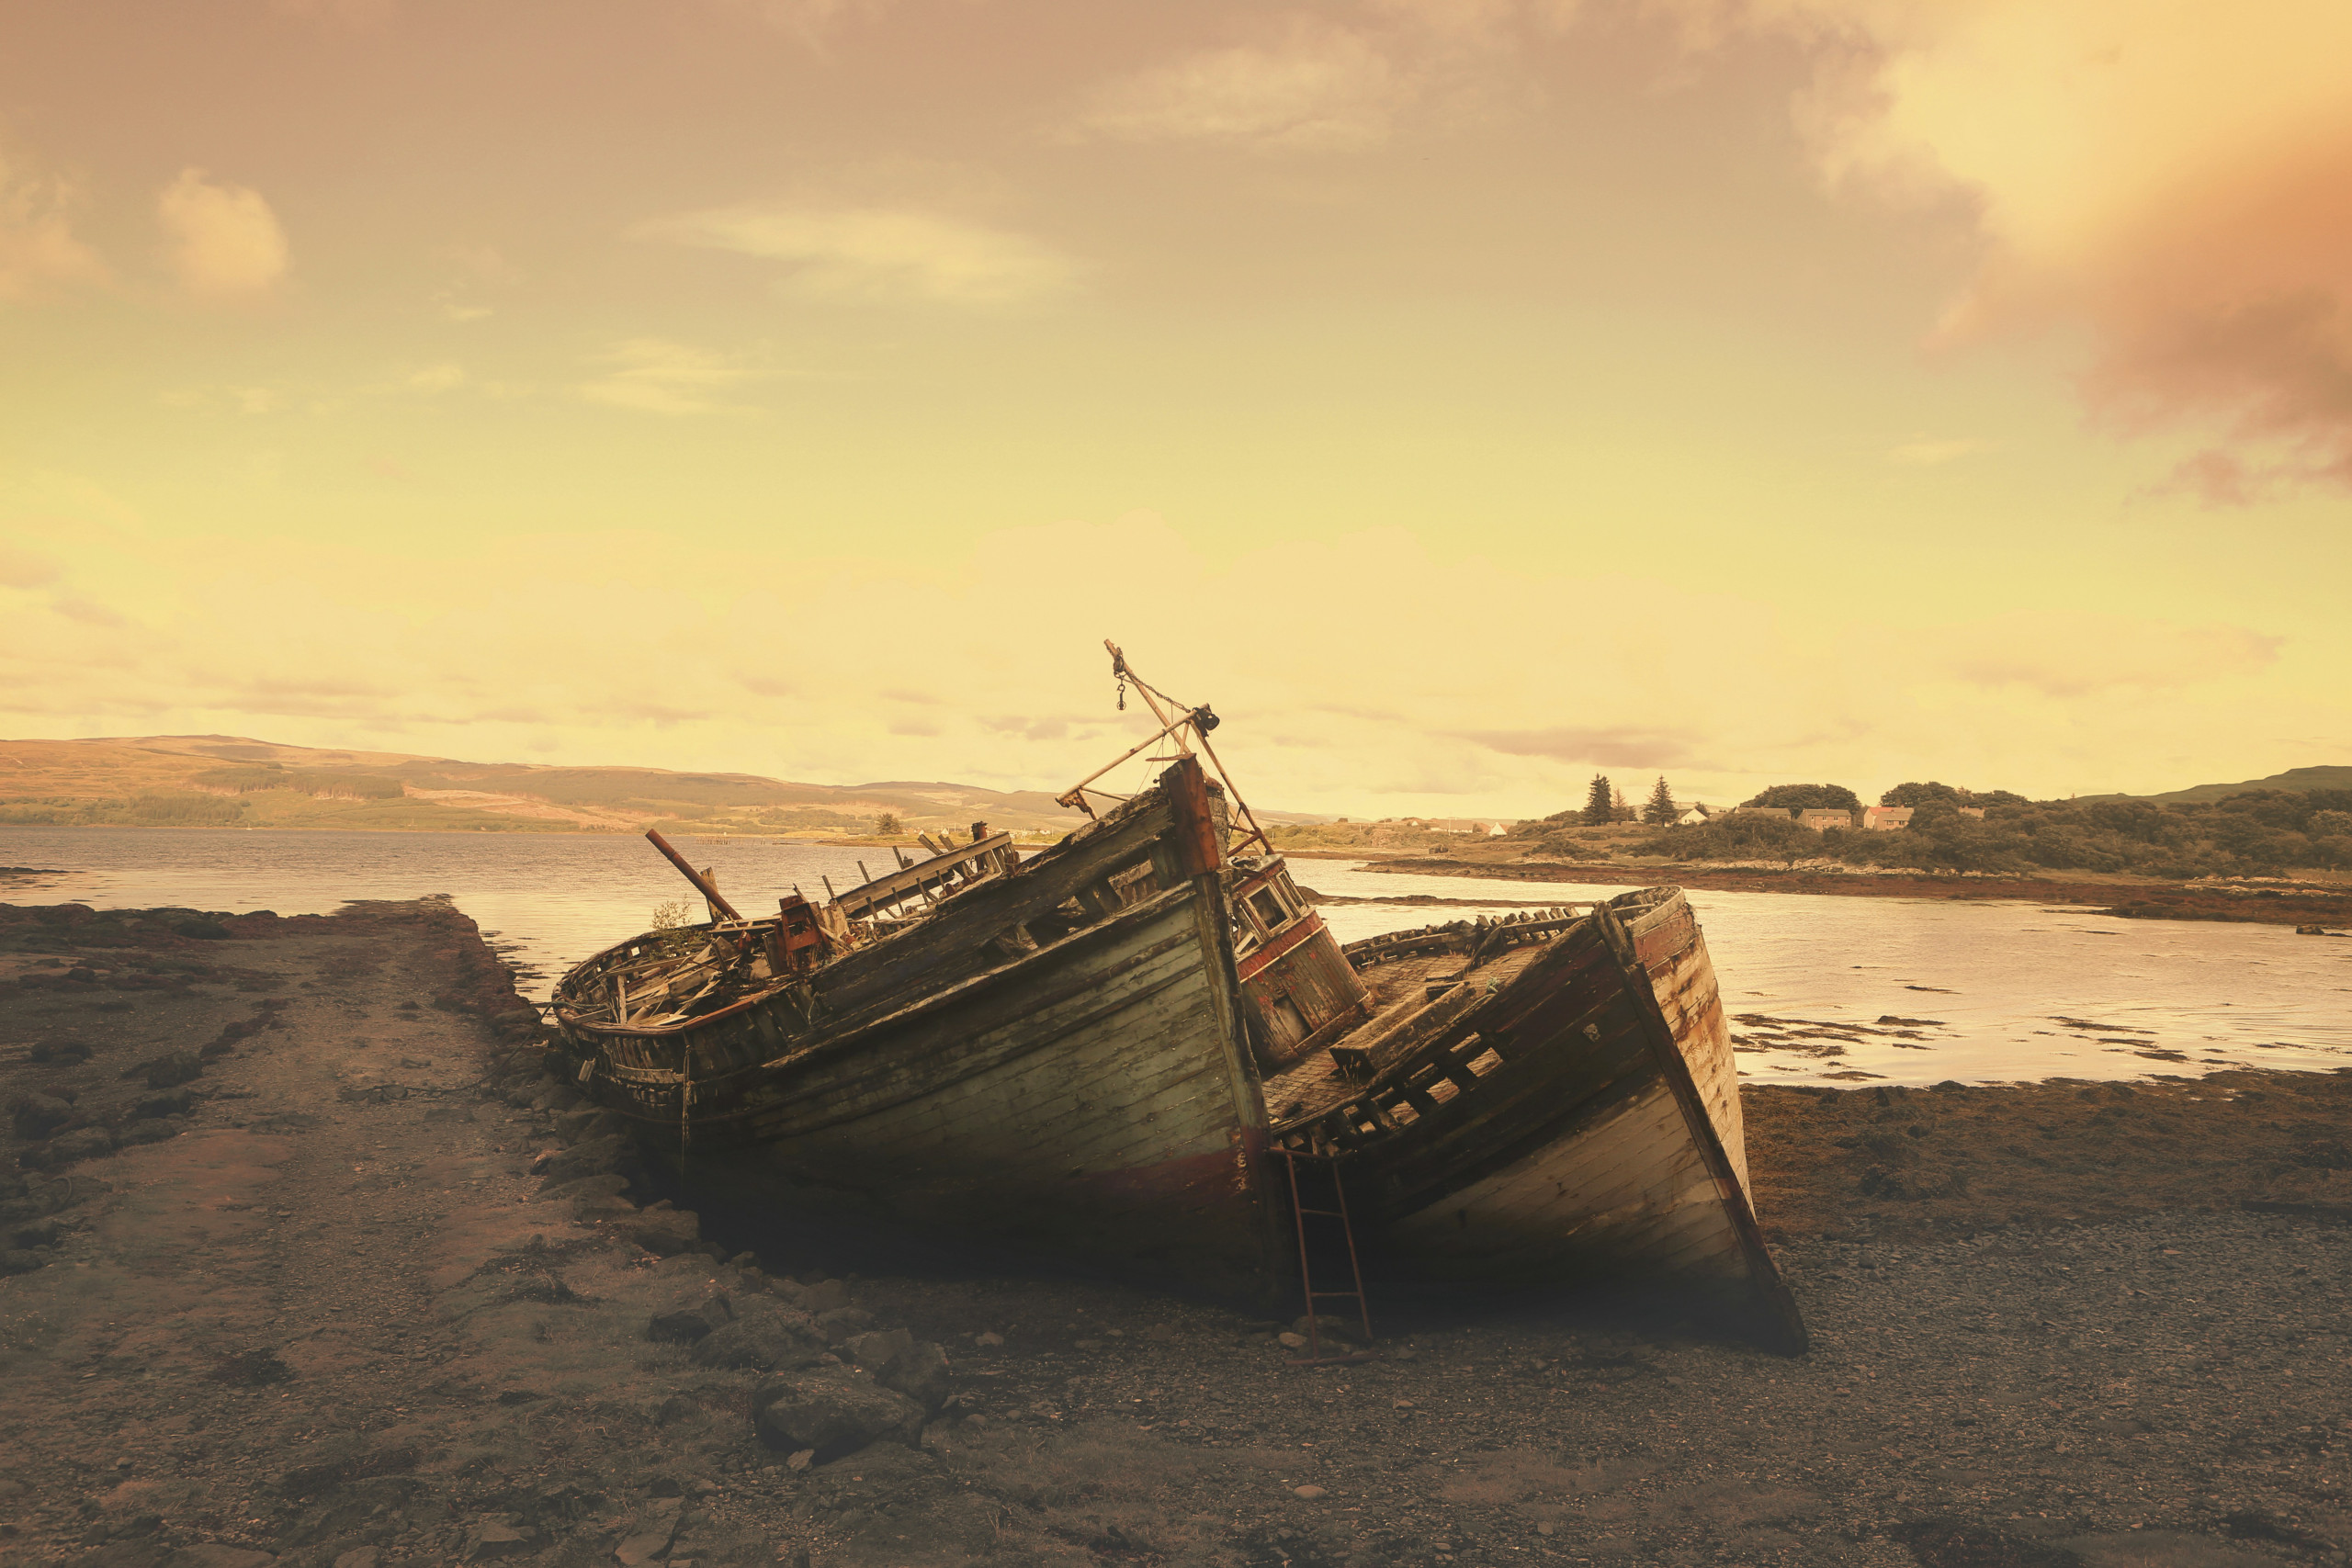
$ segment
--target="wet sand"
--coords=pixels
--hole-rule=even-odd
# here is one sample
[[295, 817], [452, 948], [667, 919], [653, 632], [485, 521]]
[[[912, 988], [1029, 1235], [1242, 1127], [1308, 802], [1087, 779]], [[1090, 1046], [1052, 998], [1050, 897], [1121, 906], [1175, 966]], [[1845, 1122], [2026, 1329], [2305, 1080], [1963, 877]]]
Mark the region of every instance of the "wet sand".
[[[2344, 1461], [2352, 1390], [2343, 1309], [2352, 1286], [2352, 1075], [2218, 1075], [2195, 1082], [1899, 1091], [1752, 1089], [1745, 1095], [1758, 1206], [1815, 1337], [1807, 1357], [1771, 1357], [1654, 1297], [1374, 1292], [1378, 1359], [1322, 1369], [1293, 1366], [1273, 1321], [1094, 1280], [850, 1248], [659, 1187], [602, 1122], [541, 1073], [529, 1021], [469, 920], [426, 903], [291, 919], [0, 912], [0, 1077], [11, 1111], [1, 1326], [0, 1560], [133, 1564], [534, 1562], [1375, 1565], [1560, 1562], [2221, 1565], [2341, 1561], [2352, 1536]], [[872, 1446], [805, 1448], [772, 1418], [812, 1380], [920, 1407]], [[936, 1387], [909, 1374], [928, 1343], [945, 1348]]]

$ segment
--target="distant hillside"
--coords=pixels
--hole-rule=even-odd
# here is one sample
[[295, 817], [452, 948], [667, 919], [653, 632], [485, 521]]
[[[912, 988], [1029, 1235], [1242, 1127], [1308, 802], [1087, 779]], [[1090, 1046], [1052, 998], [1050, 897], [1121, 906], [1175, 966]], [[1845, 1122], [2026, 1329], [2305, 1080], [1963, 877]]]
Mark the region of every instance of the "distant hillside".
[[[2205, 784], [2139, 798], [2169, 803], [2211, 804], [2233, 795], [2259, 790], [2302, 792], [2322, 789], [2352, 789], [2352, 766], [2316, 766], [2292, 769], [2278, 774], [2242, 783]], [[2098, 798], [2126, 798], [2120, 795]]]
[[892, 781], [850, 787], [803, 784], [745, 774], [476, 762], [391, 753], [315, 750], [223, 735], [65, 740], [0, 740], [0, 823], [30, 824], [338, 828], [412, 830], [631, 831], [664, 823], [692, 832], [748, 832], [820, 836], [867, 832], [885, 811], [911, 829], [966, 829], [978, 819], [999, 829], [1066, 831], [1080, 820], [1042, 791], [1004, 792], [946, 783]]

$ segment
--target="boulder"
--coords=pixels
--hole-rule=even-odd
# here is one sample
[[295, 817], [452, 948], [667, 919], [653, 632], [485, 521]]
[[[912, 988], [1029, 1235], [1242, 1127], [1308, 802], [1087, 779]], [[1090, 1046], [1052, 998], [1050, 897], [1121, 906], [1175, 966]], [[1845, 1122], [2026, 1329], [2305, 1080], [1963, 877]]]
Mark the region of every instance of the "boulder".
[[137, 1103], [134, 1114], [141, 1119], [190, 1114], [199, 1097], [196, 1089], [182, 1085], [147, 1097]]
[[888, 1440], [912, 1447], [919, 1443], [924, 1415], [922, 1405], [896, 1392], [877, 1385], [862, 1372], [842, 1368], [775, 1379], [756, 1388], [752, 1396], [752, 1421], [760, 1438], [771, 1449], [787, 1452], [812, 1450], [818, 1462], [854, 1452], [876, 1441]]
[[103, 1128], [88, 1127], [62, 1134], [51, 1139], [45, 1148], [45, 1162], [50, 1168], [57, 1168], [78, 1160], [99, 1156], [112, 1152], [116, 1143], [112, 1134]]
[[857, 1307], [842, 1306], [817, 1313], [815, 1319], [817, 1326], [830, 1343], [839, 1345], [873, 1328], [876, 1322], [871, 1313]]
[[137, 1065], [124, 1076], [141, 1076], [150, 1089], [164, 1089], [191, 1081], [200, 1076], [203, 1065], [196, 1054], [182, 1051], [169, 1053]]
[[133, 1122], [123, 1129], [119, 1140], [125, 1145], [151, 1144], [168, 1140], [178, 1135], [182, 1129], [178, 1123], [161, 1118], [144, 1118]]
[[54, 1247], [60, 1243], [66, 1233], [66, 1225], [53, 1217], [45, 1217], [16, 1228], [9, 1238], [11, 1247], [21, 1248], [32, 1248]]
[[30, 1141], [44, 1138], [73, 1117], [74, 1108], [70, 1102], [51, 1095], [36, 1093], [25, 1097], [15, 1104], [12, 1115], [14, 1129], [19, 1138]]
[[620, 1133], [582, 1142], [550, 1157], [545, 1168], [541, 1190], [545, 1192], [562, 1183], [588, 1176], [615, 1172], [631, 1160], [633, 1153], [629, 1139]]
[[467, 1529], [462, 1555], [468, 1561], [485, 1561], [526, 1555], [537, 1551], [540, 1543], [537, 1532], [529, 1526], [517, 1523], [512, 1515], [496, 1514], [479, 1517]]
[[712, 1368], [774, 1371], [808, 1367], [825, 1350], [825, 1342], [806, 1315], [761, 1301], [758, 1305], [747, 1301], [744, 1313], [733, 1321], [718, 1326], [694, 1345], [689, 1358], [697, 1364]]
[[910, 1332], [902, 1328], [887, 1331], [871, 1331], [850, 1338], [840, 1347], [854, 1364], [873, 1376], [879, 1383], [915, 1401], [929, 1413], [937, 1413], [949, 1392], [950, 1370], [943, 1350], [937, 1344], [915, 1341]]
[[697, 1247], [699, 1235], [698, 1218], [693, 1212], [666, 1209], [650, 1209], [618, 1221], [618, 1228], [627, 1238], [648, 1252], [665, 1258], [691, 1251]]
[[647, 1326], [646, 1337], [659, 1342], [695, 1344], [720, 1327], [734, 1321], [732, 1306], [726, 1295], [714, 1293], [695, 1305], [653, 1314]]

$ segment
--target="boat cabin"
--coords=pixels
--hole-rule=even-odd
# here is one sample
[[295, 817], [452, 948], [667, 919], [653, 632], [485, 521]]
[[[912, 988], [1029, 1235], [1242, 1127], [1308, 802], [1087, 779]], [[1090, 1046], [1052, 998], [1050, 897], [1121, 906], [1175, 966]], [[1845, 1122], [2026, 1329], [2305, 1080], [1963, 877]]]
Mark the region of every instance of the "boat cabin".
[[1272, 1071], [1304, 1056], [1363, 1017], [1368, 994], [1337, 942], [1290, 876], [1285, 863], [1277, 856], [1239, 855], [1230, 861], [1227, 892], [1236, 958], [1253, 1042], [1263, 1066]]

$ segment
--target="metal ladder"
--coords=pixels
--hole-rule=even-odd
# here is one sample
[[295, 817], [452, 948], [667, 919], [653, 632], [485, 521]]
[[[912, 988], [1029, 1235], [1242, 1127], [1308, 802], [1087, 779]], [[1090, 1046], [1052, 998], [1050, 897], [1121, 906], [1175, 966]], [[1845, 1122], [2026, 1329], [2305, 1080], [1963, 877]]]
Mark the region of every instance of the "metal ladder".
[[[1309, 1356], [1291, 1359], [1292, 1364], [1317, 1365], [1366, 1361], [1373, 1358], [1369, 1349], [1327, 1356], [1321, 1348], [1319, 1300], [1350, 1299], [1355, 1301], [1365, 1345], [1373, 1340], [1368, 1307], [1336, 1155], [1279, 1147], [1273, 1151], [1284, 1157], [1296, 1233], [1302, 1286], [1306, 1298]], [[1319, 1291], [1316, 1289], [1306, 1222], [1310, 1217], [1336, 1219], [1346, 1247], [1352, 1289], [1345, 1291]], [[1301, 1196], [1298, 1163], [1310, 1160], [1326, 1168], [1334, 1208], [1308, 1208]]]

